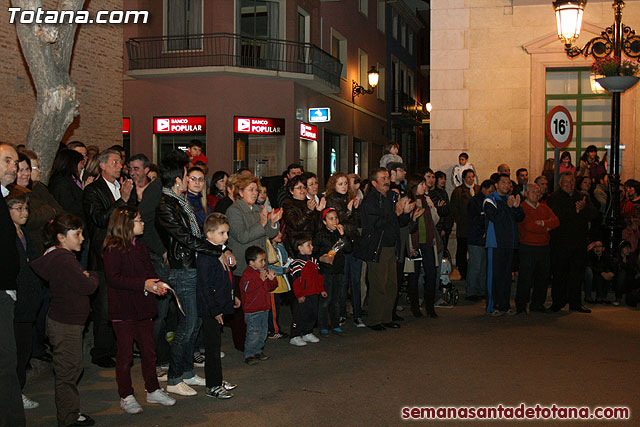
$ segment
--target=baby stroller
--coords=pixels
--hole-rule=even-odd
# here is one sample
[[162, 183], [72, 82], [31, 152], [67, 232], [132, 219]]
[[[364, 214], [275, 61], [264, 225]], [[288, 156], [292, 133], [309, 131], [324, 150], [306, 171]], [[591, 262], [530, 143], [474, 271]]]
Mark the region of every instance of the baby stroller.
[[440, 272], [440, 289], [442, 293], [442, 300], [449, 305], [453, 306], [457, 304], [459, 299], [459, 293], [455, 286], [451, 281], [449, 276], [452, 271], [451, 261], [447, 258], [443, 257]]

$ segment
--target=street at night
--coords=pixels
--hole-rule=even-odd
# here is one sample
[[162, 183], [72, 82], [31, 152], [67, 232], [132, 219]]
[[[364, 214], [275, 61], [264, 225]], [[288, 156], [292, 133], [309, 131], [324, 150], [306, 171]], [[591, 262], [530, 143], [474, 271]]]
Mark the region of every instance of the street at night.
[[[177, 397], [178, 402], [172, 407], [145, 404], [138, 358], [132, 372], [134, 387], [145, 412], [134, 416], [124, 414], [120, 408], [113, 370], [98, 369], [85, 355], [85, 372], [80, 384], [81, 410], [91, 414], [99, 426], [204, 425], [402, 425], [401, 410], [404, 406], [483, 406], [556, 405], [584, 407], [629, 406], [632, 418], [640, 408], [636, 379], [637, 355], [640, 350], [640, 327], [637, 321], [638, 311], [627, 307], [595, 306], [592, 315], [563, 311], [555, 314], [533, 314], [494, 318], [483, 314], [483, 303], [471, 304], [462, 300], [453, 309], [438, 309], [439, 319], [414, 318], [407, 312], [401, 329], [379, 332], [355, 328], [348, 322], [345, 337], [330, 336], [319, 343], [301, 348], [291, 346], [287, 340], [268, 341], [264, 351], [272, 358], [255, 366], [246, 366], [239, 352], [233, 349], [230, 331], [225, 329], [222, 347], [227, 356], [222, 359], [225, 379], [238, 384], [232, 399], [224, 401], [204, 397], [204, 387], [197, 387], [198, 395], [194, 397]], [[40, 403], [40, 407], [27, 412], [27, 425], [54, 426], [53, 375], [41, 372], [38, 378], [28, 382], [24, 392]], [[541, 425], [543, 420], [533, 420], [526, 424]]]

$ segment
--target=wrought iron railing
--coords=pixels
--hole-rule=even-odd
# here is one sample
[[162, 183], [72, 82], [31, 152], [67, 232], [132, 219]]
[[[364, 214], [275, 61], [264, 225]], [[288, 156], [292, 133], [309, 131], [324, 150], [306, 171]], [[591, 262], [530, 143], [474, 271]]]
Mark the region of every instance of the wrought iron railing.
[[206, 34], [179, 36], [140, 37], [130, 39], [126, 42], [129, 61], [129, 70], [219, 66], [228, 66], [308, 74], [316, 76], [334, 86], [339, 87], [342, 68], [340, 61], [313, 44], [274, 39], [256, 39], [229, 33]]
[[405, 118], [420, 122], [425, 116], [423, 109], [423, 105], [408, 95], [400, 91], [394, 92], [392, 112], [401, 115]]

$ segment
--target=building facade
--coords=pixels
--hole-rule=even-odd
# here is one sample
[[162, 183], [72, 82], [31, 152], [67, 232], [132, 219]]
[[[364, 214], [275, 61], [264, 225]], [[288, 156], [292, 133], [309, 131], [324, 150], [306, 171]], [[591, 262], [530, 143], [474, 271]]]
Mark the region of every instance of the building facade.
[[400, 147], [400, 154], [410, 170], [422, 169], [424, 162], [417, 147], [424, 144], [424, 134], [422, 130], [422, 122], [425, 117], [419, 85], [420, 77], [418, 67], [418, 49], [417, 36], [424, 27], [415, 10], [403, 0], [394, 2], [378, 1], [378, 4], [386, 4], [387, 14], [386, 24], [387, 28], [387, 57], [385, 74], [389, 77], [386, 80], [386, 91], [388, 95], [387, 110], [387, 133], [392, 141], [396, 142]]
[[[122, 63], [122, 47], [123, 25], [78, 25], [70, 70], [71, 77], [76, 87], [76, 93], [79, 104], [79, 114], [69, 128], [64, 137], [63, 141], [80, 140], [89, 145], [96, 145], [103, 148], [122, 143], [121, 125], [123, 102]], [[9, 13], [5, 7], [0, 20], [0, 36], [4, 42], [0, 44], [0, 54], [2, 58], [0, 65], [0, 92], [3, 102], [0, 108], [5, 127], [1, 141], [24, 145], [36, 105], [35, 89], [22, 54], [14, 25], [9, 23]], [[96, 0], [88, 3], [86, 8], [93, 17], [98, 10], [122, 10], [123, 0]], [[44, 7], [55, 7], [55, 2], [44, 1]]]
[[131, 2], [131, 7], [150, 10], [151, 22], [144, 26], [126, 26], [124, 37], [126, 44], [124, 94], [124, 117], [129, 121], [131, 152], [144, 152], [157, 163], [166, 152], [175, 148], [184, 148], [191, 139], [198, 139], [205, 143], [210, 170], [234, 171], [246, 166], [260, 176], [278, 175], [292, 162], [301, 162], [305, 169], [317, 173], [322, 183], [336, 170], [355, 171], [365, 175], [370, 165], [380, 157], [385, 142], [386, 110], [385, 102], [372, 95], [358, 97], [352, 102], [352, 81], [362, 83], [370, 64], [385, 62], [385, 35], [376, 28], [376, 2], [301, 0], [187, 0], [142, 1]]
[[[588, 145], [597, 145], [601, 159], [606, 155], [610, 140], [611, 108], [610, 95], [593, 88], [589, 69], [594, 60], [581, 57], [571, 59], [565, 54], [563, 45], [558, 39], [554, 12], [551, 0], [490, 0], [479, 2], [475, 0], [431, 0], [431, 72], [430, 77], [432, 110], [431, 117], [431, 165], [438, 169], [446, 170], [456, 163], [458, 154], [467, 151], [481, 179], [487, 179], [500, 162], [509, 164], [512, 172], [521, 167], [528, 168], [532, 177], [540, 175], [546, 158], [553, 158], [553, 150], [545, 138], [545, 115], [554, 105], [565, 105], [571, 112], [575, 127], [573, 140], [568, 149], [575, 165]], [[622, 152], [622, 180], [629, 178], [640, 171], [640, 150], [635, 147], [640, 124], [636, 119], [640, 110], [637, 87], [622, 94], [621, 143], [625, 148]], [[581, 47], [615, 21], [610, 1], [589, 1], [585, 11], [581, 35], [575, 44]], [[629, 1], [623, 13], [623, 22], [637, 30], [640, 23], [640, 3]]]

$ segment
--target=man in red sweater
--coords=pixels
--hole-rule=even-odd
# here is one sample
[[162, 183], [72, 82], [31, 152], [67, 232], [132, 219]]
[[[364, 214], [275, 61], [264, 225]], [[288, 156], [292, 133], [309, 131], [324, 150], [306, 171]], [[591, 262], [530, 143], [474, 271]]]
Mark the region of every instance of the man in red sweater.
[[561, 225], [559, 219], [547, 205], [539, 203], [542, 194], [539, 184], [532, 183], [528, 185], [528, 190], [525, 194], [525, 201], [520, 205], [525, 213], [525, 219], [518, 223], [520, 242], [519, 252], [520, 260], [520, 267], [515, 299], [517, 313], [526, 313], [527, 305], [531, 300], [530, 311], [546, 312], [544, 305], [547, 294], [548, 284], [550, 277], [550, 236], [549, 231]]

